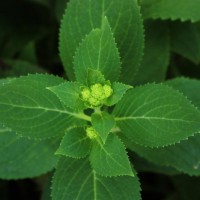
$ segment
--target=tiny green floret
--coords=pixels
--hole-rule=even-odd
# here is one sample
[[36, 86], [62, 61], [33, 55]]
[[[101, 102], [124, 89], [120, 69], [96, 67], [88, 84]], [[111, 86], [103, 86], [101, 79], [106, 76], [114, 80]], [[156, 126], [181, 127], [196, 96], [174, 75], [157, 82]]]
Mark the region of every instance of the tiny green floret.
[[105, 85], [103, 86], [104, 94], [105, 98], [107, 98], [111, 96], [113, 92], [113, 90], [110, 85]]
[[90, 97], [88, 101], [90, 105], [94, 106], [95, 107], [102, 105], [101, 104], [101, 103], [97, 98], [91, 97]]
[[95, 84], [91, 86], [91, 95], [95, 98], [99, 100], [103, 100], [104, 98], [104, 90], [102, 85], [100, 84]]
[[86, 101], [90, 98], [91, 94], [90, 93], [90, 89], [88, 88], [84, 88], [81, 92], [82, 99], [85, 101]]
[[93, 127], [87, 127], [86, 129], [86, 133], [88, 137], [92, 140], [97, 138], [97, 134]]

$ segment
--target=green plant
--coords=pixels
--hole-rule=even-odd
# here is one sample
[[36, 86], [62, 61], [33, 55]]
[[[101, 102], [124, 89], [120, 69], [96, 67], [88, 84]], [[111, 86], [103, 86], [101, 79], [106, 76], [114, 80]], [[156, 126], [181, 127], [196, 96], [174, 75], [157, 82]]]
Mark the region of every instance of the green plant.
[[[146, 159], [158, 165], [172, 166], [176, 173], [182, 172], [192, 175], [199, 175], [200, 162], [198, 157], [200, 138], [198, 133], [200, 129], [200, 122], [199, 101], [190, 88], [195, 87], [199, 90], [200, 85], [198, 81], [185, 78], [179, 78], [161, 83], [154, 83], [142, 84], [145, 80], [158, 82], [163, 80], [166, 72], [169, 54], [169, 48], [167, 44], [164, 52], [152, 52], [163, 59], [150, 63], [151, 67], [149, 73], [140, 73], [149, 62], [147, 53], [151, 47], [147, 37], [143, 60], [144, 39], [143, 22], [138, 2], [131, 0], [104, 0], [100, 1], [90, 0], [71, 0], [62, 19], [59, 38], [59, 46], [60, 54], [65, 70], [70, 81], [57, 76], [46, 74], [32, 74], [15, 78], [0, 79], [0, 146], [1, 160], [0, 177], [6, 179], [16, 179], [37, 176], [55, 169], [52, 181], [52, 200], [95, 199], [101, 200], [112, 199], [141, 199], [139, 179], [133, 163], [129, 161], [126, 149], [129, 149]], [[153, 1], [140, 1], [143, 17], [147, 19], [152, 18], [190, 20], [194, 22], [199, 20], [199, 16], [194, 11], [192, 15], [179, 13], [172, 7], [170, 2], [157, 3]], [[161, 21], [145, 20], [145, 29], [150, 37], [155, 37], [151, 27], [161, 27], [160, 31], [165, 32], [170, 22], [166, 21], [160, 25]], [[172, 47], [174, 51], [184, 55], [191, 60], [198, 62], [199, 57], [189, 54], [174, 38]], [[183, 1], [182, 9], [183, 13], [187, 2]], [[164, 66], [160, 71], [156, 71], [160, 66]], [[190, 24], [192, 30], [197, 28]], [[180, 157], [178, 161], [174, 153]], [[181, 28], [182, 23], [177, 22]], [[5, 160], [11, 160], [9, 164]], [[184, 157], [180, 156], [184, 153]]]

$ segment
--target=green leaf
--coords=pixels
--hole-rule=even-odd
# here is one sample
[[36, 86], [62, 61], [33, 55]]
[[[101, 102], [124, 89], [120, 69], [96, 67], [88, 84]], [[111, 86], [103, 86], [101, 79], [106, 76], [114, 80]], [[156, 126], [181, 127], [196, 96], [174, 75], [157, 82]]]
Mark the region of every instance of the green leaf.
[[88, 87], [95, 84], [100, 83], [100, 84], [104, 84], [106, 81], [104, 76], [100, 71], [89, 68], [87, 70], [87, 74], [85, 78], [85, 83]]
[[172, 144], [187, 138], [200, 130], [200, 112], [182, 95], [177, 91], [167, 86], [160, 84], [150, 84], [135, 88], [127, 92], [123, 99], [118, 103], [114, 110], [114, 115], [116, 116], [117, 124], [120, 128], [123, 134], [128, 138], [136, 143], [146, 146], [155, 147], [160, 146], [164, 146]]
[[178, 22], [173, 22], [170, 27], [171, 47], [172, 51], [173, 51], [183, 56], [188, 59], [197, 64], [200, 62], [200, 31], [195, 24], [192, 24], [188, 22], [182, 23], [184, 22], [180, 22], [176, 21]]
[[54, 93], [66, 106], [73, 109], [74, 110], [78, 110], [76, 111], [83, 110], [85, 108], [84, 103], [81, 99], [80, 97], [81, 91], [81, 84], [80, 84], [76, 82], [64, 82], [62, 84], [47, 88], [48, 89]]
[[53, 93], [46, 89], [46, 87], [50, 87], [62, 83], [63, 79], [49, 75], [30, 75], [23, 77], [17, 78], [13, 80], [8, 84], [4, 84], [4, 85], [0, 87], [0, 121], [8, 127], [20, 134], [33, 138], [46, 138], [54, 136], [63, 135], [67, 128], [81, 122], [78, 114], [72, 112], [64, 107], [59, 100]]
[[105, 17], [102, 21], [102, 25], [101, 29], [93, 29], [85, 38], [82, 42], [77, 51], [74, 58], [74, 65], [76, 80], [79, 82], [86, 84], [87, 82], [87, 73], [88, 68], [90, 68], [99, 71], [104, 75], [107, 80], [113, 81], [117, 80], [120, 74], [120, 60], [118, 50], [115, 43], [111, 29], [108, 22], [107, 18]]
[[10, 83], [12, 81], [16, 79], [14, 78], [3, 78], [1, 79], [0, 80], [0, 87], [5, 85], [6, 84]]
[[159, 18], [164, 20], [165, 19], [169, 19], [174, 20], [179, 19], [183, 21], [189, 20], [193, 22], [196, 22], [200, 20], [200, 11], [199, 13], [200, 5], [199, 0], [190, 0], [192, 1], [184, 0], [179, 0], [178, 2], [173, 0], [140, 0], [141, 4], [143, 17], [146, 19], [150, 18], [157, 19]]
[[124, 176], [116, 177], [107, 177], [99, 176], [95, 171], [91, 169], [90, 165], [87, 159], [80, 159], [80, 160], [68, 158], [62, 159], [59, 162], [58, 166], [53, 179], [52, 192], [52, 200], [64, 200], [68, 199], [73, 200], [118, 200], [122, 199], [125, 200], [141, 200], [140, 193], [140, 185], [137, 177]]
[[165, 79], [166, 74], [168, 65], [169, 64], [170, 48], [170, 44], [169, 31], [168, 22], [157, 20], [146, 20], [144, 26], [145, 24], [145, 43], [144, 54], [142, 62], [136, 77], [135, 78], [134, 83], [136, 84], [140, 83], [155, 82], [153, 81], [159, 82]]
[[60, 145], [60, 146], [56, 152], [56, 154], [58, 154], [75, 158], [79, 158], [84, 157], [89, 153], [91, 145], [90, 141], [91, 140], [87, 137], [86, 132], [83, 128], [72, 128], [67, 131]]
[[115, 104], [119, 101], [120, 101], [123, 96], [126, 92], [127, 90], [132, 88], [132, 86], [123, 84], [124, 83], [113, 82], [115, 83], [112, 83], [113, 94], [107, 99], [105, 101], [105, 105], [110, 106], [111, 106]]
[[71, 0], [67, 7], [64, 17], [61, 24], [59, 43], [60, 55], [64, 65], [66, 71], [70, 79], [74, 80], [73, 61], [73, 57], [76, 50], [79, 44], [85, 36], [85, 35], [89, 34], [92, 29], [99, 28], [101, 27], [102, 17], [107, 16], [108, 20], [110, 24], [116, 40], [122, 60], [122, 73], [120, 78], [122, 82], [131, 83], [139, 67], [142, 55], [144, 39], [143, 30], [142, 20], [140, 15], [139, 8], [136, 1], [130, 0], [105, 0], [101, 1], [91, 0], [85, 0], [84, 2], [81, 0]]
[[113, 134], [109, 134], [107, 138], [106, 143], [104, 144], [99, 141], [94, 142], [93, 145], [90, 155], [90, 161], [93, 168], [97, 173], [98, 174], [104, 176], [114, 176], [125, 175], [134, 176], [131, 167], [130, 163], [123, 144], [117, 136]]
[[106, 112], [102, 112], [98, 113], [93, 113], [91, 118], [92, 122], [92, 125], [102, 140], [105, 145], [105, 143], [107, 138], [109, 133], [110, 133], [111, 129], [115, 126], [115, 121], [114, 117]]
[[[163, 165], [171, 166], [182, 172], [187, 173], [191, 175], [200, 175], [200, 164], [199, 160], [200, 150], [199, 148], [200, 144], [200, 135], [197, 134], [192, 137], [189, 137], [188, 140], [182, 141], [178, 144], [163, 148], [155, 148], [153, 149], [149, 148], [145, 148], [132, 142], [129, 140], [126, 141], [126, 145], [131, 149], [136, 152], [141, 156], [147, 159], [152, 162]], [[181, 92], [191, 100], [194, 105], [200, 108], [200, 96], [196, 91], [200, 91], [200, 81], [186, 78], [177, 78], [166, 82], [166, 84], [173, 87]]]
[[6, 128], [5, 129], [1, 124], [0, 129], [0, 168], [0, 178], [5, 179], [17, 179], [28, 178], [38, 176], [45, 173], [50, 171], [55, 167], [57, 163], [58, 157], [54, 155], [54, 153], [58, 145], [56, 140], [47, 140], [42, 141], [36, 140], [29, 140], [25, 138], [22, 138], [18, 136], [12, 131]]
[[200, 93], [196, 91], [200, 91], [200, 80], [191, 79], [182, 77], [180, 78], [176, 78], [165, 82], [165, 84], [166, 84], [178, 90], [186, 96], [188, 96], [186, 97], [193, 102], [191, 103], [198, 107], [199, 111], [200, 109]]
[[187, 140], [182, 141], [178, 144], [173, 145], [163, 148], [150, 148], [141, 146], [127, 140], [128, 142], [128, 148], [129, 148], [148, 160], [157, 164], [162, 165], [173, 167], [178, 170], [182, 172], [186, 173], [190, 175], [200, 175], [200, 161], [199, 157], [200, 153], [200, 134], [198, 134], [192, 137], [191, 137]]

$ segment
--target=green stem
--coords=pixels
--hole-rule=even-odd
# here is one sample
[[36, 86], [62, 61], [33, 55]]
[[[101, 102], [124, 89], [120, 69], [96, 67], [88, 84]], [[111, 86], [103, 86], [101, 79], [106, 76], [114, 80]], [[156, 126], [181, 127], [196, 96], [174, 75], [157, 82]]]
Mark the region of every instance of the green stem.
[[101, 113], [101, 108], [99, 107], [97, 107], [94, 109], [95, 113]]
[[91, 117], [83, 113], [79, 113], [75, 115], [77, 116], [76, 117], [87, 121], [91, 122]]

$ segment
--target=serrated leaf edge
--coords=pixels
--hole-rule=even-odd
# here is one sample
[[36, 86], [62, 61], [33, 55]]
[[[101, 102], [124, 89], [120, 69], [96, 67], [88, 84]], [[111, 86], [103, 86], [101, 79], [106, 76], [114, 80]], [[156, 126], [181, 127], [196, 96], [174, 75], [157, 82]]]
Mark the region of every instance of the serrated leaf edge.
[[142, 52], [139, 60], [138, 61], [138, 65], [136, 69], [134, 74], [133, 75], [133, 80], [130, 82], [133, 83], [134, 79], [134, 77], [136, 77], [139, 71], [144, 55], [145, 41], [146, 36], [145, 33], [144, 25], [143, 21], [144, 23], [143, 17], [141, 13], [141, 7], [138, 2], [136, 2], [138, 8], [139, 18], [140, 22], [141, 20], [141, 30], [143, 34], [144, 37], [143, 38], [142, 50], [141, 50]]
[[[127, 91], [134, 88], [132, 85], [129, 85], [125, 84], [121, 82], [112, 82], [114, 83], [118, 83], [123, 85], [127, 87], [127, 89], [123, 94], [120, 99], [119, 99], [117, 103], [113, 104], [105, 104], [108, 106], [112, 106], [116, 104], [120, 101], [121, 101], [122, 97], [123, 98]], [[111, 84], [112, 86], [112, 83]], [[129, 86], [129, 89], [128, 87]], [[113, 116], [114, 116], [114, 115], [113, 114]]]

